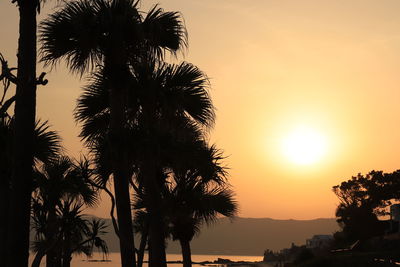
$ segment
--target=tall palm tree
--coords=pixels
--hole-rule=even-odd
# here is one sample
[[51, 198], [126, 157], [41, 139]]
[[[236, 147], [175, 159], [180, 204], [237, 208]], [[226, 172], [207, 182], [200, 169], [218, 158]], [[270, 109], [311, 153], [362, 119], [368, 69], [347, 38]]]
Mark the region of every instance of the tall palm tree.
[[[12, 81], [16, 81], [16, 78], [4, 57], [0, 54], [1, 71], [0, 78], [3, 88], [3, 92], [0, 101], [0, 147], [2, 148], [0, 151], [0, 211], [7, 219], [9, 208], [11, 170], [12, 172], [11, 163], [11, 154], [12, 148], [10, 144], [13, 142], [11, 126], [12, 117], [8, 112], [8, 110], [15, 99], [15, 97], [8, 98], [7, 94]], [[0, 258], [7, 262], [7, 249], [8, 221], [5, 219], [0, 220], [0, 241]]]
[[57, 246], [59, 238], [56, 236], [59, 228], [57, 221], [57, 209], [59, 209], [63, 199], [68, 198], [75, 200], [82, 201], [87, 205], [94, 206], [97, 202], [97, 190], [92, 185], [90, 180], [92, 177], [86, 175], [88, 171], [80, 169], [80, 165], [76, 164], [69, 158], [65, 156], [60, 156], [56, 160], [49, 162], [38, 167], [35, 173], [35, 183], [34, 198], [37, 204], [39, 204], [44, 208], [40, 209], [45, 213], [46, 222], [44, 231], [47, 247], [42, 246], [42, 250], [38, 251], [38, 255], [42, 257], [46, 255], [47, 266], [60, 266], [60, 257], [58, 257]]
[[[3, 94], [0, 100], [0, 181], [0, 211], [4, 214], [6, 219], [9, 213], [12, 200], [11, 188], [12, 164], [14, 152], [13, 141], [15, 134], [15, 121], [14, 117], [10, 115], [9, 111], [11, 104], [15, 102], [15, 96], [8, 97], [10, 84], [16, 82], [16, 77], [12, 72], [13, 69], [8, 67], [4, 59], [0, 54], [0, 60], [2, 64], [2, 72], [0, 79], [4, 86]], [[37, 121], [35, 124], [35, 128], [33, 140], [33, 152], [34, 160], [33, 165], [39, 162], [48, 162], [54, 159], [60, 148], [60, 139], [57, 133], [50, 130], [47, 121], [43, 122]], [[4, 219], [0, 221], [0, 239], [2, 240], [0, 248], [0, 257], [6, 264], [7, 260], [7, 235], [14, 236], [13, 229], [8, 227], [8, 221]], [[24, 243], [19, 243], [19, 249], [24, 247]], [[22, 252], [19, 257], [24, 258]], [[14, 238], [22, 238], [21, 236]], [[13, 211], [18, 212], [18, 209]]]
[[15, 118], [14, 127], [12, 163], [11, 198], [8, 219], [8, 227], [9, 237], [3, 242], [7, 243], [7, 257], [3, 258], [3, 261], [7, 262], [7, 266], [27, 266], [29, 254], [29, 234], [30, 212], [30, 204], [32, 180], [32, 171], [34, 152], [34, 138], [36, 107], [36, 92], [37, 84], [45, 84], [42, 79], [36, 79], [36, 29], [37, 27], [36, 14], [40, 9], [40, 1], [12, 0], [11, 3], [17, 3], [19, 15], [18, 62], [18, 69], [16, 87], [16, 92], [14, 114]]
[[[136, 176], [139, 180], [139, 185], [144, 187], [147, 193], [148, 200], [149, 224], [150, 262], [159, 262], [161, 257], [165, 262], [164, 234], [162, 230], [162, 219], [160, 207], [161, 199], [160, 187], [164, 181], [158, 179], [157, 170], [163, 170], [165, 160], [161, 157], [170, 157], [171, 152], [165, 147], [175, 142], [180, 129], [191, 127], [199, 132], [201, 127], [207, 128], [212, 125], [214, 118], [213, 106], [208, 94], [208, 79], [198, 68], [188, 63], [173, 65], [160, 62], [156, 60], [143, 61], [132, 66], [132, 72], [128, 81], [129, 89], [127, 94], [125, 111], [127, 119], [123, 138], [127, 155], [128, 166], [136, 171]], [[83, 123], [81, 135], [92, 148], [95, 153], [100, 152], [100, 157], [111, 157], [104, 144], [108, 140], [103, 136], [108, 130], [110, 119], [110, 105], [107, 100], [108, 91], [103, 75], [95, 75], [92, 82], [85, 90], [83, 96], [79, 99], [76, 114], [78, 121]]]
[[162, 188], [165, 181], [159, 173], [165, 168], [163, 155], [173, 152], [166, 149], [167, 144], [176, 136], [178, 125], [185, 125], [191, 123], [206, 127], [210, 126], [214, 119], [213, 107], [207, 91], [208, 81], [205, 75], [198, 68], [185, 62], [179, 65], [173, 65], [150, 60], [142, 64], [138, 64], [133, 67], [134, 78], [132, 82], [140, 105], [140, 110], [137, 114], [138, 131], [141, 135], [140, 141], [143, 147], [138, 163], [138, 174], [139, 184], [142, 184], [146, 193], [147, 210], [149, 217], [149, 261], [156, 261], [159, 255], [165, 258], [165, 248], [164, 243], [165, 237], [162, 214]]
[[135, 265], [134, 245], [132, 227], [132, 219], [130, 211], [128, 168], [126, 163], [127, 159], [124, 153], [124, 140], [119, 139], [123, 134], [126, 119], [125, 111], [126, 87], [130, 66], [139, 60], [139, 56], [150, 51], [157, 57], [162, 57], [165, 50], [170, 51], [174, 53], [186, 44], [186, 32], [178, 13], [174, 12], [164, 12], [155, 6], [144, 19], [137, 8], [138, 1], [134, 0], [85, 0], [69, 2], [62, 9], [43, 22], [41, 29], [41, 35], [43, 60], [49, 64], [65, 58], [70, 69], [81, 73], [97, 65], [102, 65], [106, 84], [109, 94], [110, 122], [108, 135], [111, 157], [111, 163], [118, 219], [122, 266], [128, 267]]

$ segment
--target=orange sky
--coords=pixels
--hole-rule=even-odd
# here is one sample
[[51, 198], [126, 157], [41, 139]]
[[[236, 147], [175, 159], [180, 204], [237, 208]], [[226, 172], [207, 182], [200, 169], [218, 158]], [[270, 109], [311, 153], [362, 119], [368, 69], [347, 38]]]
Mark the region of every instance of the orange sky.
[[[240, 205], [240, 216], [304, 219], [323, 217], [333, 217], [337, 201], [331, 190], [332, 186], [360, 172], [364, 173], [371, 170], [393, 171], [400, 168], [400, 74], [400, 0], [279, 0], [219, 0], [159, 1], [161, 6], [167, 10], [181, 11], [185, 19], [189, 35], [189, 48], [184, 59], [199, 66], [211, 78], [212, 88], [211, 92], [217, 111], [216, 125], [211, 134], [211, 140], [229, 156], [226, 162], [231, 169], [231, 182], [235, 188]], [[38, 89], [38, 116], [49, 121], [62, 136], [68, 153], [78, 157], [82, 147], [77, 137], [79, 130], [73, 120], [72, 115], [82, 82], [68, 73], [62, 65], [48, 74], [49, 84]], [[282, 156], [279, 140], [300, 124], [314, 128], [327, 139], [328, 147], [324, 158], [312, 165], [304, 166], [295, 165]], [[0, 50], [11, 62], [15, 62], [17, 34], [17, 9], [6, 0], [0, 2]], [[106, 206], [96, 210], [96, 214], [105, 216], [108, 210]], [[154, 2], [145, 0], [142, 5], [145, 11]]]

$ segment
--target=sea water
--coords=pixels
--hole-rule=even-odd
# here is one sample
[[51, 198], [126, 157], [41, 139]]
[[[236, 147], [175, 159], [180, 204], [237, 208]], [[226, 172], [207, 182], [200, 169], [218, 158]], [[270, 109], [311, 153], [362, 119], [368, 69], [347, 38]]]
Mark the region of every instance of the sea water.
[[[84, 255], [75, 255], [71, 262], [71, 267], [121, 267], [120, 253], [110, 253], [105, 259], [110, 261], [98, 261], [103, 259], [103, 254], [95, 253], [92, 258], [88, 258]], [[219, 258], [228, 259], [232, 261], [244, 261], [255, 262], [260, 261], [264, 258], [261, 256], [246, 256], [224, 255], [200, 255], [192, 254], [192, 261], [194, 262], [213, 261]], [[167, 254], [167, 261], [181, 261], [183, 256], [179, 254]], [[183, 264], [168, 264], [168, 267], [181, 267]], [[45, 267], [45, 258], [43, 258], [40, 266]], [[145, 255], [145, 262], [147, 259], [147, 255]], [[146, 263], [142, 266], [147, 267]], [[31, 262], [32, 258], [31, 256], [30, 260]], [[96, 261], [89, 261], [94, 260]]]

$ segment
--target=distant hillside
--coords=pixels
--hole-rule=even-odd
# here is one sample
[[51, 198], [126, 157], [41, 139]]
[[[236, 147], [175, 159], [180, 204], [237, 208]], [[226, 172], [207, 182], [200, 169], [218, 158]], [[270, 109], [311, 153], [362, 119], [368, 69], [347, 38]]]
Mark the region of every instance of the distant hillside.
[[[266, 218], [237, 218], [231, 222], [229, 219], [221, 219], [215, 224], [209, 227], [204, 227], [199, 236], [192, 241], [192, 254], [239, 255], [262, 255], [264, 250], [268, 248], [276, 251], [290, 246], [292, 242], [298, 245], [305, 244], [306, 239], [315, 234], [330, 234], [339, 229], [335, 219], [296, 220], [277, 220]], [[106, 238], [111, 252], [118, 252], [118, 240], [111, 226], [111, 221], [107, 219], [110, 226], [109, 233]], [[167, 253], [180, 253], [179, 243], [170, 241], [169, 240]]]

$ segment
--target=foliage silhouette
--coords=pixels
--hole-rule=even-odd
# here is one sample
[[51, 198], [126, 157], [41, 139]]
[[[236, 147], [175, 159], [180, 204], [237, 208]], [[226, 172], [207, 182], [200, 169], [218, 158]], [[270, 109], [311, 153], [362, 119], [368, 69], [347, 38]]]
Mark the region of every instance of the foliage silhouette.
[[[128, 119], [125, 123], [125, 130], [124, 135], [120, 136], [125, 145], [125, 158], [130, 168], [130, 175], [134, 174], [138, 181], [139, 187], [144, 187], [148, 176], [143, 174], [143, 170], [148, 162], [158, 160], [160, 168], [168, 166], [168, 162], [176, 161], [177, 156], [188, 160], [193, 159], [193, 151], [201, 151], [204, 141], [200, 140], [190, 144], [196, 150], [190, 150], [188, 142], [181, 142], [190, 137], [185, 133], [189, 131], [193, 135], [201, 135], [201, 127], [208, 127], [212, 124], [214, 116], [213, 108], [207, 92], [208, 81], [204, 74], [191, 64], [185, 63], [178, 65], [171, 65], [153, 60], [136, 65], [128, 82], [130, 86], [126, 101], [127, 105], [126, 112]], [[106, 181], [111, 172], [110, 155], [107, 134], [110, 118], [108, 98], [108, 92], [103, 74], [97, 72], [92, 79], [92, 83], [87, 86], [83, 94], [78, 101], [76, 112], [76, 118], [83, 124], [81, 135], [96, 156], [97, 166], [100, 174]], [[151, 157], [147, 155], [150, 149], [156, 149], [157, 156]], [[163, 180], [156, 183], [162, 184]]]
[[[160, 58], [164, 55], [164, 51], [176, 52], [186, 44], [186, 32], [178, 13], [174, 12], [164, 12], [156, 6], [144, 18], [137, 8], [138, 2], [133, 0], [100, 0], [92, 1], [84, 0], [68, 2], [60, 11], [55, 13], [42, 23], [40, 39], [42, 43], [41, 53], [43, 61], [48, 64], [53, 64], [64, 58], [72, 71], [82, 74], [89, 69], [93, 70], [97, 65], [102, 66], [103, 74], [107, 82], [107, 87], [110, 92], [109, 98], [110, 106], [110, 129], [108, 135], [111, 157], [111, 162], [118, 219], [122, 266], [129, 267], [135, 265], [134, 247], [130, 209], [128, 169], [124, 152], [124, 143], [119, 140], [123, 134], [125, 121], [124, 106], [127, 88], [126, 83], [129, 72], [129, 67], [139, 61], [142, 54], [150, 52], [155, 56]], [[152, 255], [156, 258], [149, 260], [155, 264], [165, 265], [165, 256], [162, 252], [162, 245], [155, 242]]]
[[[214, 146], [207, 148], [203, 142], [204, 147], [201, 153], [195, 150], [191, 151], [191, 160], [198, 159], [195, 161], [186, 161], [181, 158], [180, 162], [174, 162], [173, 167], [168, 168], [158, 175], [166, 179], [162, 191], [162, 213], [165, 232], [169, 234], [175, 240], [179, 240], [181, 244], [183, 257], [185, 266], [191, 266], [190, 242], [195, 234], [199, 231], [201, 224], [214, 222], [218, 214], [229, 217], [232, 217], [236, 213], [237, 205], [233, 199], [232, 192], [228, 187], [225, 179], [226, 173], [225, 168], [220, 166], [221, 153]], [[146, 191], [145, 190], [136, 195], [134, 207], [137, 211], [136, 222], [136, 231], [141, 232], [142, 236], [141, 245], [138, 258], [142, 258], [147, 237], [147, 231], [149, 216], [146, 210]], [[193, 148], [198, 145], [192, 146], [185, 144], [185, 148]]]
[[[21, 266], [27, 266], [29, 253], [30, 200], [32, 181], [32, 171], [34, 152], [34, 139], [36, 108], [36, 91], [38, 83], [44, 85], [48, 82], [44, 78], [45, 73], [42, 73], [36, 80], [36, 30], [37, 26], [36, 15], [40, 10], [40, 0], [29, 1], [21, 0], [11, 0], [11, 3], [16, 3], [19, 11], [19, 33], [17, 54], [18, 58], [18, 73], [13, 82], [16, 86], [15, 104], [14, 113], [15, 119], [14, 126], [12, 163], [12, 176], [10, 189], [12, 192], [10, 195], [11, 200], [7, 216], [8, 224], [7, 231], [9, 234], [4, 241], [7, 246], [6, 253], [2, 254], [2, 259], [8, 267]], [[5, 250], [1, 246], [0, 250]]]
[[200, 227], [203, 223], [209, 224], [215, 221], [218, 215], [221, 215], [232, 218], [236, 213], [237, 205], [233, 198], [233, 194], [231, 190], [220, 184], [213, 185], [207, 184], [187, 176], [183, 178], [175, 178], [175, 186], [171, 186], [165, 195], [166, 206], [168, 212], [167, 216], [169, 223], [171, 236], [173, 240], [179, 240], [182, 249], [183, 263], [185, 267], [191, 266], [191, 257], [190, 242], [195, 235], [199, 233]]
[[378, 220], [378, 216], [387, 214], [386, 207], [390, 206], [392, 202], [400, 199], [400, 171], [396, 171], [392, 173], [384, 173], [381, 171], [372, 171], [365, 175], [359, 174], [351, 179], [333, 187], [333, 191], [339, 199], [340, 203], [336, 211], [337, 220], [342, 229], [342, 237], [351, 243], [357, 240], [365, 240], [374, 236], [383, 234], [385, 229], [385, 224]]
[[[11, 204], [11, 189], [12, 161], [14, 148], [12, 142], [15, 131], [15, 122], [14, 117], [10, 115], [9, 110], [12, 106], [15, 100], [15, 96], [10, 97], [8, 96], [10, 84], [15, 82], [16, 78], [13, 72], [14, 68], [9, 68], [4, 58], [0, 54], [0, 60], [2, 63], [2, 74], [0, 75], [0, 79], [3, 83], [3, 94], [0, 101], [0, 147], [2, 148], [0, 151], [0, 198], [0, 209], [3, 214], [9, 214], [9, 208]], [[48, 121], [36, 121], [33, 142], [34, 164], [48, 162], [54, 159], [61, 148], [60, 139], [57, 133], [49, 129]], [[0, 221], [0, 239], [3, 240], [1, 249], [0, 247], [1, 258], [5, 261], [7, 260], [7, 251], [6, 247], [7, 235], [13, 236], [13, 234], [8, 226], [8, 221], [5, 219]]]
[[[75, 250], [73, 246], [77, 245], [83, 240], [79, 231], [85, 232], [85, 228], [76, 222], [81, 222], [86, 226], [86, 222], [80, 220], [79, 214], [83, 205], [93, 206], [97, 204], [98, 200], [98, 193], [96, 188], [92, 186], [92, 181], [91, 170], [84, 169], [89, 165], [82, 163], [75, 163], [69, 158], [65, 156], [60, 156], [53, 161], [37, 166], [35, 173], [35, 187], [33, 201], [33, 220], [37, 235], [37, 240], [41, 244], [37, 248], [37, 255], [34, 261], [38, 267], [42, 256], [46, 255], [47, 266], [69, 266], [70, 256]], [[76, 219], [77, 221], [67, 222]], [[64, 228], [65, 232], [60, 231]]]
[[[157, 174], [160, 178], [161, 200], [162, 205], [161, 210], [165, 232], [170, 234], [174, 240], [180, 240], [185, 266], [191, 266], [190, 242], [195, 234], [198, 233], [200, 225], [204, 223], [212, 223], [217, 217], [217, 213], [231, 218], [236, 213], [237, 205], [233, 199], [232, 194], [226, 183], [226, 169], [221, 166], [222, 153], [213, 146], [208, 147], [201, 132], [197, 128], [185, 127], [176, 127], [182, 131], [175, 135], [171, 147], [163, 146], [164, 154], [173, 154], [173, 157], [160, 157], [162, 167]], [[142, 258], [150, 215], [146, 212], [147, 208], [146, 187], [136, 195], [134, 207], [138, 211], [136, 220], [137, 230], [142, 233], [142, 240], [138, 259]], [[165, 145], [166, 138], [163, 139]], [[163, 151], [158, 152], [162, 155]]]
[[[57, 246], [56, 262], [63, 267], [69, 267], [72, 254], [78, 254], [83, 253], [91, 257], [95, 246], [107, 256], [108, 250], [106, 242], [100, 237], [108, 232], [105, 231], [106, 226], [104, 220], [95, 218], [86, 219], [81, 215], [83, 205], [78, 201], [71, 201], [69, 198], [61, 201], [57, 209], [57, 221], [58, 231], [54, 242]], [[37, 253], [31, 267], [36, 267], [40, 266], [40, 261], [43, 256], [45, 251], [51, 246], [49, 241], [46, 237], [47, 220], [45, 208], [38, 202], [34, 202], [33, 217], [33, 228], [35, 229], [36, 237], [32, 247], [33, 251]]]

